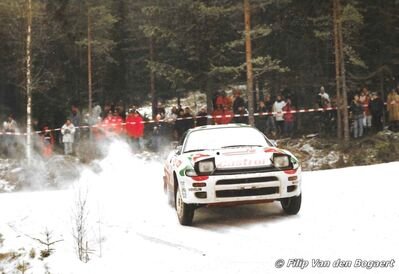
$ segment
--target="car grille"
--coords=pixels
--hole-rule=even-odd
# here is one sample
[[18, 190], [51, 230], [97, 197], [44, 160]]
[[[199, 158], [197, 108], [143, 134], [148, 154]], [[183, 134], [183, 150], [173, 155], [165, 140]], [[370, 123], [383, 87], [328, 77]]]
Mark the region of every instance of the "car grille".
[[250, 168], [230, 169], [217, 169], [211, 174], [214, 175], [233, 175], [238, 174], [257, 173], [263, 173], [268, 172], [279, 171], [282, 169], [278, 169], [274, 167], [259, 167], [257, 168]]
[[257, 183], [261, 183], [265, 182], [278, 181], [278, 178], [274, 176], [270, 176], [266, 177], [260, 177], [252, 178], [234, 179], [230, 179], [218, 180], [216, 183], [216, 185], [231, 185], [238, 184]]
[[216, 197], [221, 198], [239, 197], [252, 196], [257, 196], [275, 194], [279, 192], [279, 188], [277, 187], [268, 187], [264, 188], [245, 189], [225, 190], [216, 191]]

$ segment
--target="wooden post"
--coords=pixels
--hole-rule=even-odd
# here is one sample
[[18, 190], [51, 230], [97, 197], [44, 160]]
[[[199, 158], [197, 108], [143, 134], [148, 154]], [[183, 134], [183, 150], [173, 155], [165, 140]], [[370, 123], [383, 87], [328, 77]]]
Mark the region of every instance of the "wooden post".
[[346, 79], [345, 60], [343, 48], [344, 42], [343, 43], [342, 24], [342, 17], [340, 4], [340, 0], [335, 0], [336, 2], [337, 17], [338, 21], [337, 27], [338, 37], [338, 44], [340, 61], [340, 65], [342, 94], [342, 113], [343, 124], [342, 122], [343, 127], [344, 143], [348, 143], [350, 139], [349, 123], [348, 108], [348, 102], [346, 86]]
[[334, 39], [335, 59], [336, 81], [336, 85], [337, 107], [337, 138], [341, 140], [343, 135], [342, 132], [342, 102], [343, 104], [341, 97], [341, 86], [340, 81], [341, 83], [340, 58], [339, 43], [338, 26], [338, 22], [337, 5], [335, 0], [333, 0], [333, 17]]

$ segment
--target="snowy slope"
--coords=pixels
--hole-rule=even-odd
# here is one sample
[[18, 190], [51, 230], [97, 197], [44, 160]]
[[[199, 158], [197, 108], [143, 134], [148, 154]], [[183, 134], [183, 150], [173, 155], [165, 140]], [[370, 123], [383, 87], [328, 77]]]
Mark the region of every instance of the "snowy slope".
[[[179, 226], [174, 210], [168, 206], [162, 190], [162, 163], [145, 161], [135, 158], [124, 143], [117, 142], [112, 145], [109, 156], [100, 163], [102, 171], [98, 173], [88, 170], [84, 171], [80, 180], [67, 190], [0, 194], [0, 232], [5, 240], [0, 253], [21, 249], [22, 256], [12, 261], [0, 260], [0, 273], [2, 268], [5, 273], [20, 273], [15, 270], [16, 263], [23, 261], [29, 262], [31, 268], [25, 273], [44, 273], [45, 264], [51, 273], [271, 273], [278, 272], [305, 273], [398, 273], [399, 255], [399, 212], [396, 196], [399, 189], [397, 175], [399, 162], [381, 165], [314, 172], [305, 172], [303, 179], [303, 206], [298, 216], [284, 216], [278, 203], [227, 208], [202, 208], [196, 211], [193, 227]], [[73, 217], [78, 193], [87, 194], [89, 247], [93, 250], [90, 261], [85, 264], [77, 259], [72, 235]], [[370, 260], [395, 260], [395, 268], [373, 269], [358, 268], [342, 269], [330, 267], [325, 271], [311, 266], [312, 259], [333, 260], [340, 259], [353, 261], [357, 259]], [[63, 239], [54, 245], [55, 252], [45, 260], [30, 259], [28, 254], [32, 247], [38, 252], [45, 247], [31, 238], [41, 238], [46, 228], [52, 232], [53, 240]], [[286, 266], [277, 270], [274, 263], [279, 259], [287, 260], [296, 258], [308, 260], [310, 264], [304, 270]]]

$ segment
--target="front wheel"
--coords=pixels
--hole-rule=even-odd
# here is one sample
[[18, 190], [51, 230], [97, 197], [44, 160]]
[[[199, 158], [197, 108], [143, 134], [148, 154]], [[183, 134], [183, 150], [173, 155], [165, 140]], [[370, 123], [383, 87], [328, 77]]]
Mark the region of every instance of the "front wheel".
[[177, 188], [176, 199], [176, 210], [180, 224], [186, 226], [190, 226], [192, 223], [194, 215], [194, 211], [195, 209], [193, 205], [187, 204], [182, 200], [181, 193], [179, 187]]
[[301, 200], [302, 194], [298, 195], [300, 196], [288, 197], [290, 198], [285, 198], [280, 201], [283, 209], [286, 214], [293, 215], [297, 214], [299, 212], [301, 205]]

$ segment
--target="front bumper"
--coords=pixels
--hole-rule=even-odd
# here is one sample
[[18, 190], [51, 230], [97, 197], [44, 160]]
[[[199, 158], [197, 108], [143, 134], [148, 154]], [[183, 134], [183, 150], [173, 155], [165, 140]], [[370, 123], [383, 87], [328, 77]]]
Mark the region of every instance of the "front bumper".
[[[289, 197], [298, 196], [301, 192], [301, 170], [299, 169], [294, 172], [277, 171], [247, 174], [237, 174], [210, 176], [203, 180], [199, 181], [187, 176], [180, 178], [179, 182], [183, 200], [186, 204], [206, 204], [210, 205], [217, 204], [246, 202], [251, 203], [258, 201], [271, 201]], [[207, 186], [197, 187], [196, 184], [204, 182]]]

